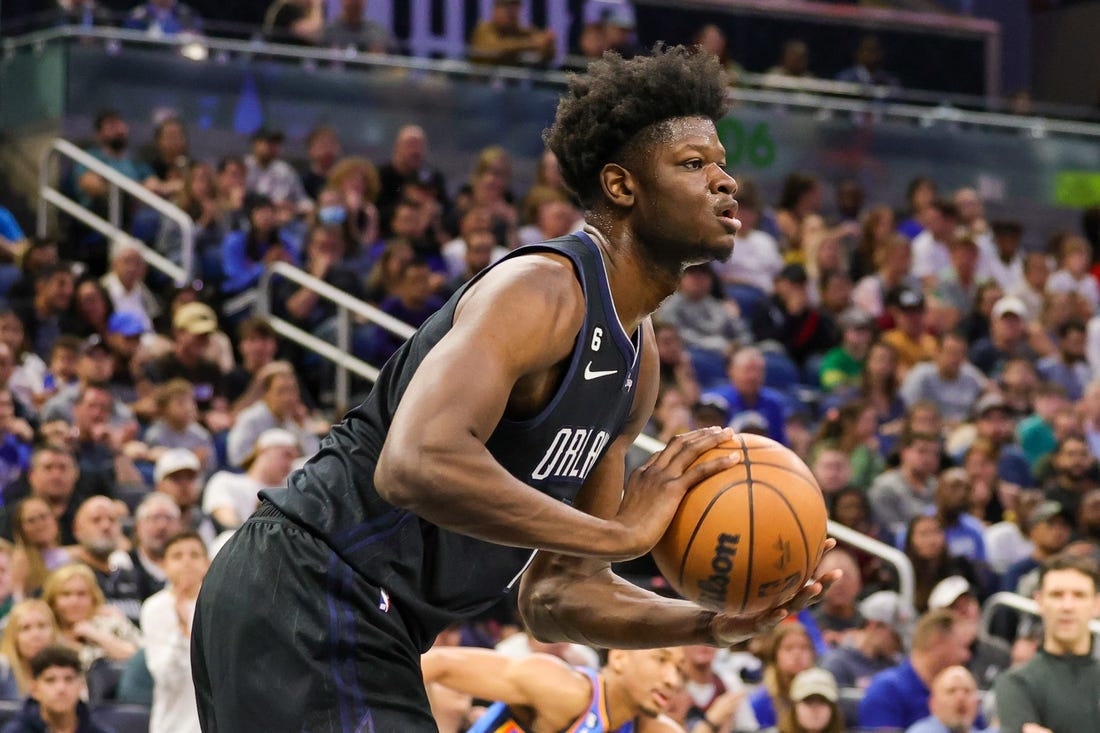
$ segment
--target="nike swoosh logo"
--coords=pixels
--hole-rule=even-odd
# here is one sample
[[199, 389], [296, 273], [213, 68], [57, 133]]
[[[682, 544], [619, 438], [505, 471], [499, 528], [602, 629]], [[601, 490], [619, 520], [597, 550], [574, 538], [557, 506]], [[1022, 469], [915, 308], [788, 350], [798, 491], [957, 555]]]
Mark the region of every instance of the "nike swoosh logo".
[[590, 361], [586, 366], [584, 372], [584, 380], [591, 380], [617, 373], [617, 370], [601, 371], [592, 371], [592, 362]]

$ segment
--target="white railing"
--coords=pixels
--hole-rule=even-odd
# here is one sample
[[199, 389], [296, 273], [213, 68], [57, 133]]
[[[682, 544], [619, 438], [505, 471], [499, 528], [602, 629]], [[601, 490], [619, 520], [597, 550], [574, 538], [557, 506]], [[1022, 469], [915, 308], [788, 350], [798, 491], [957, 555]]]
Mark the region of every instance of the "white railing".
[[[350, 385], [348, 373], [352, 372], [372, 382], [378, 378], [379, 370], [351, 353], [352, 314], [407, 340], [415, 331], [413, 327], [294, 266], [277, 261], [266, 268], [258, 286], [258, 310], [276, 332], [333, 362], [336, 367], [335, 391], [337, 411], [341, 412], [348, 407]], [[313, 291], [319, 296], [337, 305], [336, 345], [332, 344], [273, 314], [271, 286], [276, 276], [287, 279]]]
[[[39, 195], [37, 215], [37, 235], [45, 237], [49, 230], [48, 206], [52, 205], [100, 233], [113, 242], [125, 242], [137, 248], [149, 264], [167, 275], [180, 287], [189, 282], [193, 269], [194, 247], [194, 222], [183, 210], [148, 190], [144, 186], [122, 174], [68, 141], [58, 138], [53, 141], [41, 157], [39, 169]], [[123, 193], [132, 197], [179, 227], [181, 236], [181, 263], [176, 264], [123, 230]], [[60, 155], [102, 177], [108, 184], [108, 219], [104, 219], [65, 194], [51, 183], [53, 161]]]
[[[981, 630], [988, 635], [997, 606], [1004, 606], [1023, 613], [1038, 616], [1039, 612], [1037, 602], [1022, 595], [1010, 592], [998, 592], [989, 597], [983, 605], [981, 624]], [[1100, 619], [1093, 619], [1089, 624], [1090, 631], [1095, 635], [1100, 635]], [[1100, 645], [1095, 645], [1097, 653], [1100, 653]]]

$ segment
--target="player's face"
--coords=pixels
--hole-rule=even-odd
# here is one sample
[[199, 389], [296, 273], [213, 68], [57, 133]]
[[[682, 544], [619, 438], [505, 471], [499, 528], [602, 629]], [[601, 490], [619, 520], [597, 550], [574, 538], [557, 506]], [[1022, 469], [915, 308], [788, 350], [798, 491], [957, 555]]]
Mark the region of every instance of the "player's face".
[[682, 668], [684, 658], [681, 650], [677, 648], [642, 650], [623, 652], [620, 661], [622, 665], [621, 673], [623, 681], [630, 699], [641, 714], [655, 716], [664, 712], [675, 694], [683, 685]]
[[712, 120], [692, 117], [676, 119], [663, 123], [655, 134], [657, 141], [651, 144], [646, 162], [640, 164], [635, 176], [634, 229], [640, 241], [657, 260], [678, 263], [728, 259], [739, 224], [737, 220], [736, 183], [724, 170], [726, 156]]

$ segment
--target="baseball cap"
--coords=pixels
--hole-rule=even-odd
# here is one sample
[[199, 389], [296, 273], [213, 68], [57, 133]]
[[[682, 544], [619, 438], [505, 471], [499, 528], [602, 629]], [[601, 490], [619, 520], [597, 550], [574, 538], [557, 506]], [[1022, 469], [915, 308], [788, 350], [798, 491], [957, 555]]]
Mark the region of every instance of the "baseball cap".
[[301, 445], [296, 435], [282, 428], [269, 428], [260, 434], [247, 456], [241, 462], [242, 467], [247, 470], [258, 455], [269, 448], [280, 447], [289, 447], [301, 452]]
[[879, 622], [902, 632], [913, 623], [915, 614], [912, 608], [903, 601], [900, 595], [894, 591], [883, 590], [874, 592], [861, 601], [858, 608], [859, 613], [865, 620]]
[[820, 696], [832, 703], [836, 703], [839, 696], [837, 684], [833, 675], [825, 669], [812, 667], [797, 674], [792, 681], [790, 689], [790, 697], [793, 702], [799, 702], [813, 696]]
[[888, 299], [889, 304], [896, 306], [904, 310], [912, 310], [923, 308], [924, 304], [924, 296], [919, 290], [905, 286], [899, 286], [890, 292]]
[[1015, 296], [1004, 296], [997, 301], [994, 305], [991, 314], [992, 318], [997, 319], [1009, 314], [1013, 314], [1021, 318], [1027, 318], [1028, 311], [1026, 306], [1022, 300]]
[[722, 422], [725, 423], [729, 421], [730, 405], [728, 400], [721, 395], [713, 392], [708, 392], [701, 395], [698, 402], [693, 409], [695, 410], [712, 409], [721, 413], [722, 417]]
[[177, 448], [167, 450], [156, 460], [154, 471], [154, 480], [158, 483], [167, 476], [183, 470], [191, 470], [198, 474], [201, 469], [201, 465], [196, 455], [189, 449]]
[[1033, 510], [1029, 518], [1029, 522], [1033, 525], [1043, 522], [1047, 522], [1057, 517], [1061, 517], [1072, 524], [1072, 517], [1064, 508], [1060, 502], [1049, 500], [1041, 503]]
[[185, 331], [189, 333], [199, 335], [213, 333], [218, 327], [216, 315], [212, 308], [203, 303], [193, 302], [180, 307], [173, 318], [172, 324], [174, 329]]
[[797, 284], [805, 284], [808, 279], [807, 272], [801, 264], [793, 263], [783, 267], [777, 275], [777, 279], [782, 279]]
[[145, 332], [145, 325], [143, 319], [137, 314], [131, 311], [117, 311], [111, 315], [108, 321], [108, 332], [128, 337], [140, 335]]
[[971, 592], [970, 584], [963, 576], [953, 575], [942, 580], [934, 587], [929, 596], [928, 603], [929, 610], [948, 608], [963, 595]]
[[1009, 409], [1007, 403], [1001, 395], [997, 393], [990, 393], [981, 397], [976, 404], [974, 414], [978, 417], [982, 417], [988, 412], [995, 410], [1003, 410], [1007, 411]]
[[842, 329], [872, 329], [874, 326], [874, 320], [872, 316], [858, 307], [851, 307], [842, 312], [839, 318], [839, 324]]

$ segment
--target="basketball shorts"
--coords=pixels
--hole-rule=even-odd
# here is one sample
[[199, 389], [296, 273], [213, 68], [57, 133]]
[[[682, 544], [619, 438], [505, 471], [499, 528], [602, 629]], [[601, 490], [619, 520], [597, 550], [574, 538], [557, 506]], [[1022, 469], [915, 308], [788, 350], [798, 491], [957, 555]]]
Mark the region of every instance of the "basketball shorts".
[[205, 579], [197, 604], [192, 637], [192, 666], [202, 728], [205, 733], [341, 733], [436, 732], [422, 680], [418, 649], [413, 645], [398, 614], [382, 591], [366, 582], [324, 544], [265, 501], [217, 555]]

